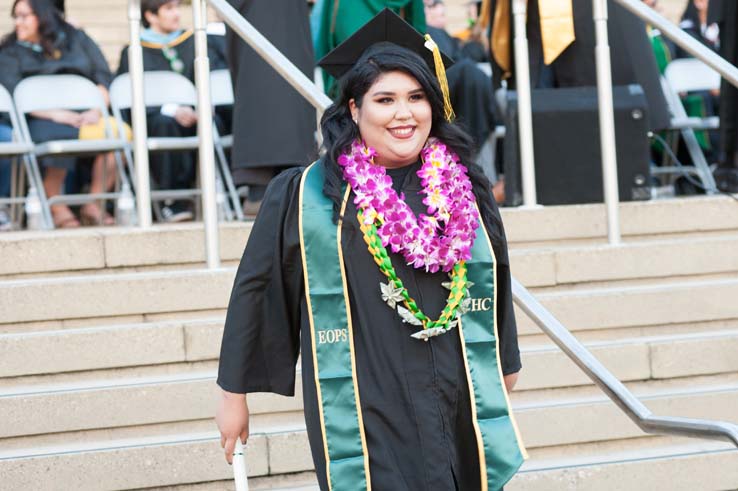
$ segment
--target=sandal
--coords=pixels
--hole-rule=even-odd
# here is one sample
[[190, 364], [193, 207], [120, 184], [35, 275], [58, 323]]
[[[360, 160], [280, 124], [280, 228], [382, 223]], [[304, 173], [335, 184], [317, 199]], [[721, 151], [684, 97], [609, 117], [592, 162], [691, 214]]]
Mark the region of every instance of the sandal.
[[51, 206], [52, 217], [55, 228], [76, 228], [80, 226], [80, 222], [71, 210], [70, 208], [64, 205]]
[[84, 226], [110, 226], [115, 225], [115, 220], [112, 215], [111, 215], [105, 211], [100, 210], [98, 206], [94, 204], [88, 204], [83, 206], [80, 213], [80, 217], [81, 221]]

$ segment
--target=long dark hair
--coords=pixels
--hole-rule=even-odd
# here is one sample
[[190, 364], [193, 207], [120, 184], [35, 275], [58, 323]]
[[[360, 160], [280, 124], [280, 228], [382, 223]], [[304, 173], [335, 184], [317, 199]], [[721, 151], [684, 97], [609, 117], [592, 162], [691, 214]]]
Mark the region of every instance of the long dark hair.
[[338, 96], [332, 105], [325, 111], [321, 120], [321, 128], [325, 151], [324, 163], [326, 171], [323, 191], [333, 202], [334, 220], [338, 219], [342, 198], [342, 170], [337, 162], [340, 155], [360, 136], [358, 126], [353, 122], [348, 102], [354, 98], [357, 107], [361, 107], [366, 93], [382, 74], [394, 71], [400, 71], [414, 78], [422, 87], [432, 109], [432, 119], [431, 136], [437, 137], [455, 152], [466, 167], [473, 186], [473, 191], [485, 221], [494, 227], [492, 240], [496, 242], [501, 239], [501, 223], [492, 199], [491, 185], [480, 167], [473, 162], [474, 144], [472, 138], [461, 128], [445, 119], [442, 93], [437, 80], [422, 57], [410, 50], [391, 43], [378, 43], [367, 49], [355, 64], [338, 82]]
[[[14, 0], [11, 10], [11, 16], [13, 16], [17, 4], [22, 1], [26, 2], [38, 20], [38, 28], [40, 39], [40, 44], [46, 56], [52, 56], [59, 48], [60, 34], [68, 32], [72, 28], [65, 20], [63, 14], [57, 7], [57, 3], [50, 0]], [[0, 46], [4, 47], [17, 41], [17, 36], [15, 30], [4, 37]]]

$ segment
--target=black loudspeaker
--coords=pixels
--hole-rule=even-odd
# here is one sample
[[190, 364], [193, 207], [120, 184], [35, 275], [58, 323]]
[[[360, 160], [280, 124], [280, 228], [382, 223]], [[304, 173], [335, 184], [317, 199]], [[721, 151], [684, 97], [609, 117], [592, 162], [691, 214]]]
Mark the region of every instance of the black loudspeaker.
[[[532, 109], [537, 202], [544, 205], [591, 203], [603, 202], [603, 190], [597, 93], [596, 87], [557, 88], [532, 90]], [[650, 199], [650, 181], [647, 103], [640, 85], [613, 86], [619, 190], [620, 201], [644, 200]], [[506, 121], [507, 132], [504, 145], [504, 164], [506, 205], [515, 206], [522, 204], [522, 192], [520, 181], [517, 93], [510, 91], [507, 98]]]

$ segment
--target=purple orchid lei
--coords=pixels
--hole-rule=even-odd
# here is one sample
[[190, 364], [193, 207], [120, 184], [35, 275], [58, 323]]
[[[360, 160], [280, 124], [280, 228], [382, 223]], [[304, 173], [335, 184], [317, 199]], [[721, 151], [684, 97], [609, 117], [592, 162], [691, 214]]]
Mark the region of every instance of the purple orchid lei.
[[392, 179], [387, 175], [384, 167], [373, 163], [377, 152], [359, 140], [354, 141], [349, 149], [338, 158], [338, 163], [343, 169], [343, 176], [355, 193], [354, 203], [361, 209], [366, 223], [376, 223], [379, 236], [385, 248], [389, 246], [394, 253], [402, 253], [408, 264], [418, 269], [422, 268], [430, 272], [450, 272], [456, 263], [471, 259], [471, 249], [480, 220], [466, 167], [460, 163], [457, 155], [437, 138], [430, 138], [421, 152], [423, 164], [417, 174], [421, 179], [427, 214], [416, 216], [404, 200], [404, 194], [398, 195], [392, 187]]

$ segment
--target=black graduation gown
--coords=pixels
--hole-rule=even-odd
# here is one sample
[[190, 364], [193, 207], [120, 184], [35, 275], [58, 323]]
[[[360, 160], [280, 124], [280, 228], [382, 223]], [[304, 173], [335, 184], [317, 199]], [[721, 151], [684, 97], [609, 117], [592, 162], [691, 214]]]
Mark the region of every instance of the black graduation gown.
[[[235, 100], [233, 124], [234, 144], [232, 151], [232, 168], [237, 169], [306, 165], [316, 156], [315, 134], [316, 128], [316, 113], [312, 106], [249, 46], [228, 27], [226, 33], [227, 52], [235, 93]], [[314, 64], [307, 3], [303, 0], [228, 0], [231, 5], [309, 78], [313, 80]]]
[[[194, 60], [195, 56], [194, 39], [194, 34], [190, 31], [185, 31], [178, 39], [167, 45], [176, 52], [178, 57], [183, 63], [183, 69], [181, 73], [190, 80], [194, 82]], [[169, 61], [164, 55], [162, 51], [163, 45], [148, 43], [143, 43], [142, 48], [144, 71], [173, 71]], [[128, 58], [128, 46], [125, 46], [121, 53], [119, 66], [117, 74], [127, 73], [129, 71]]]
[[[608, 33], [611, 56], [612, 78], [613, 85], [639, 84], [643, 88], [649, 107], [648, 113], [650, 129], [662, 129], [668, 127], [670, 120], [670, 113], [659, 82], [659, 72], [644, 23], [612, 0], [608, 0]], [[591, 0], [573, 0], [574, 25], [576, 40], [549, 66], [550, 70], [544, 69], [538, 2], [529, 2], [527, 29], [529, 44], [531, 82], [534, 88], [597, 86], [595, 55], [596, 42]], [[501, 80], [502, 71], [492, 57], [492, 63], [496, 81]], [[511, 0], [491, 0], [493, 14], [497, 2]], [[511, 63], [514, 64], [511, 39]]]
[[[720, 131], [722, 160], [721, 165], [730, 168], [738, 168], [738, 89], [727, 81], [723, 79], [721, 88], [720, 105]], [[720, 55], [734, 65], [738, 65], [738, 3], [733, 0], [711, 0], [709, 7], [709, 17], [708, 22], [718, 22], [720, 29]]]
[[0, 49], [0, 82], [8, 91], [12, 92], [17, 84], [24, 78], [36, 75], [75, 74], [86, 78], [98, 85], [109, 86], [112, 80], [112, 75], [109, 67], [99, 47], [84, 31], [70, 27], [65, 27], [58, 36], [56, 44], [60, 52], [60, 57], [56, 59], [47, 57], [27, 47], [22, 46], [11, 40]]
[[[98, 46], [84, 31], [68, 26], [63, 26], [57, 35], [54, 45], [60, 54], [58, 58], [49, 57], [30, 48], [19, 44], [10, 38], [0, 50], [0, 82], [11, 94], [19, 82], [25, 78], [37, 75], [73, 74], [86, 78], [96, 84], [108, 87], [112, 80], [112, 74], [103, 54]], [[58, 139], [77, 139], [80, 130], [72, 126], [54, 122], [47, 119], [28, 117], [28, 125], [33, 141], [38, 143]], [[72, 156], [41, 157], [40, 162], [43, 167], [55, 167], [72, 170], [79, 158]]]
[[[381, 300], [379, 284], [386, 281], [365, 246], [351, 196], [341, 234], [354, 334], [358, 382], [374, 489], [398, 491], [480, 490], [477, 446], [470, 416], [470, 401], [458, 334], [454, 331], [425, 342], [409, 337], [415, 329], [402, 324], [398, 316]], [[298, 191], [302, 168], [283, 171], [270, 184], [248, 242], [236, 276], [227, 315], [221, 351], [218, 384], [227, 391], [238, 393], [267, 392], [293, 396], [297, 354], [302, 347], [302, 382], [307, 431], [321, 489], [327, 490], [323, 449], [314, 376], [309, 323], [306, 306], [298, 231]], [[504, 375], [521, 369], [513, 312], [507, 251], [503, 231], [487, 225], [500, 238], [495, 249], [498, 265], [498, 320], [502, 366]], [[448, 279], [445, 273], [429, 274], [405, 265], [401, 257], [391, 254], [393, 266], [420, 307], [431, 318], [438, 318], [448, 293], [440, 284]], [[414, 172], [420, 167], [416, 163], [401, 183], [408, 204], [416, 213], [423, 210], [420, 180]]]

